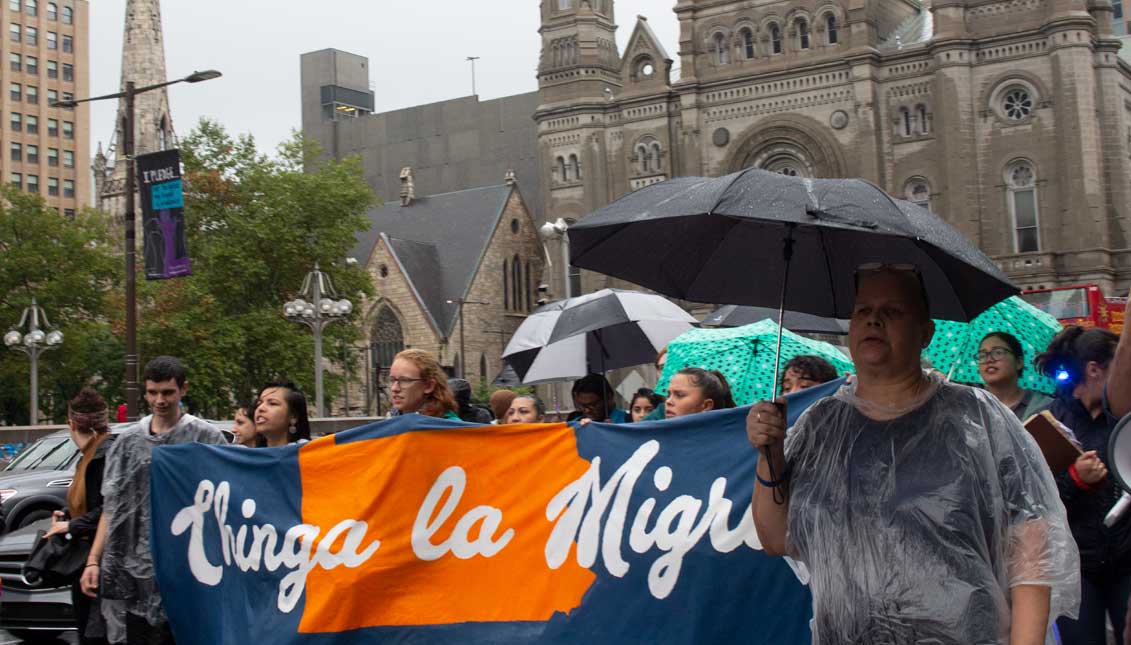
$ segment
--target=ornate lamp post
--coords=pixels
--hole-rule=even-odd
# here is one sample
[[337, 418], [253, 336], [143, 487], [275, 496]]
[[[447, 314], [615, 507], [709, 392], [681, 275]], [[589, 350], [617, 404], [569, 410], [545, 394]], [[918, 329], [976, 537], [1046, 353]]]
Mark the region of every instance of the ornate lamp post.
[[52, 328], [43, 309], [37, 305], [34, 297], [30, 306], [24, 309], [18, 325], [3, 336], [4, 344], [12, 350], [26, 354], [30, 360], [30, 400], [29, 425], [38, 425], [38, 358], [41, 353], [58, 347], [63, 342], [63, 333]]
[[334, 322], [341, 321], [352, 311], [352, 304], [347, 298], [338, 299], [329, 276], [320, 270], [317, 262], [314, 269], [306, 275], [299, 297], [284, 304], [284, 315], [289, 321], [307, 325], [312, 329], [314, 336], [316, 413], [318, 417], [324, 417], [323, 398], [322, 333], [325, 327]]

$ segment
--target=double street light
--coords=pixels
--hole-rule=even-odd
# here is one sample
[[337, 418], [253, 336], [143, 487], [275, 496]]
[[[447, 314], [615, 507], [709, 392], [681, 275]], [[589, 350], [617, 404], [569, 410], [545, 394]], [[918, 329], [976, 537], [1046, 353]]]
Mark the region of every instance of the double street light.
[[326, 326], [335, 322], [342, 321], [349, 315], [353, 307], [351, 302], [344, 298], [338, 299], [329, 276], [320, 270], [317, 262], [313, 270], [306, 275], [299, 297], [284, 304], [284, 315], [289, 321], [309, 326], [314, 334], [316, 415], [324, 418], [323, 397], [322, 334]]
[[26, 354], [30, 360], [30, 396], [29, 425], [34, 426], [38, 424], [38, 358], [41, 353], [57, 348], [63, 342], [63, 335], [60, 331], [52, 329], [44, 310], [38, 306], [33, 298], [30, 306], [24, 309], [20, 321], [17, 326], [6, 333], [3, 338], [5, 345], [11, 350]]
[[571, 294], [570, 268], [568, 238], [568, 223], [559, 217], [556, 221], [543, 224], [538, 230], [540, 237], [547, 243], [554, 240], [560, 240], [562, 256], [562, 270], [563, 276], [562, 299], [567, 299], [576, 294]]
[[139, 385], [138, 376], [138, 359], [136, 337], [137, 320], [135, 267], [136, 263], [135, 197], [136, 186], [134, 148], [135, 114], [134, 105], [136, 95], [183, 82], [194, 83], [220, 78], [221, 72], [214, 70], [196, 71], [185, 77], [160, 83], [139, 87], [132, 81], [126, 82], [124, 91], [101, 96], [78, 99], [67, 99], [50, 103], [49, 107], [72, 108], [82, 103], [113, 99], [124, 99], [125, 121], [122, 136], [122, 152], [127, 162], [125, 191], [126, 209], [124, 225], [125, 233], [126, 307], [126, 358], [126, 376], [125, 381], [127, 414], [128, 420], [136, 420], [138, 416]]

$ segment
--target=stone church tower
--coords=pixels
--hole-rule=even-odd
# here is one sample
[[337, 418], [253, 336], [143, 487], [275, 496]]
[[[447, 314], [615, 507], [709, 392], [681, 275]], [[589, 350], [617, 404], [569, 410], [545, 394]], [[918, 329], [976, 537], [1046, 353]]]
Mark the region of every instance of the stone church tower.
[[[159, 0], [127, 0], [122, 52], [121, 79], [120, 87], [123, 92], [127, 82], [132, 81], [139, 87], [166, 82], [165, 58]], [[105, 153], [100, 143], [93, 165], [97, 205], [99, 209], [112, 215], [115, 226], [121, 226], [125, 211], [126, 158], [120, 154], [124, 141], [125, 103], [120, 100], [115, 123], [113, 137]], [[174, 146], [174, 134], [166, 89], [162, 88], [135, 96], [134, 117], [134, 155], [146, 154]], [[140, 241], [140, 207], [137, 207], [138, 218], [136, 225]]]
[[[1124, 295], [1131, 278], [1131, 66], [1118, 58], [1109, 0], [785, 0], [758, 3], [712, 0], [678, 0], [673, 10], [679, 25], [678, 80], [673, 80], [673, 62], [640, 16], [623, 54], [614, 47], [614, 0], [541, 0], [542, 55], [538, 73], [540, 102], [536, 115], [545, 218], [574, 220], [630, 191], [678, 175], [718, 176], [750, 167], [809, 177], [862, 177], [938, 213], [974, 241], [1024, 289], [1097, 282], [1108, 295]], [[585, 274], [585, 291], [605, 286], [603, 277]]]

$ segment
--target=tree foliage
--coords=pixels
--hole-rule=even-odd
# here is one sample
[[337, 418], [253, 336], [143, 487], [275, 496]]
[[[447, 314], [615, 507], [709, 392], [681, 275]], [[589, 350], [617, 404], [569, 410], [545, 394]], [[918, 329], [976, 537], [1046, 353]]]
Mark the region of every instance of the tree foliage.
[[[121, 261], [111, 248], [106, 217], [97, 211], [85, 210], [72, 219], [47, 206], [39, 195], [25, 193], [12, 186], [0, 187], [0, 334], [17, 325], [33, 298], [45, 311], [50, 324], [65, 334], [62, 346], [42, 354], [39, 360], [39, 399], [43, 422], [64, 420], [66, 403], [83, 385], [95, 385], [106, 397], [119, 398], [124, 372], [119, 326], [115, 334], [116, 310], [120, 311], [120, 297], [114, 294], [121, 281]], [[0, 349], [0, 423], [25, 424], [29, 416], [29, 360], [26, 354]]]
[[[189, 406], [200, 413], [227, 417], [233, 402], [249, 397], [263, 383], [284, 375], [313, 395], [313, 341], [310, 329], [283, 319], [282, 304], [295, 296], [315, 262], [330, 276], [340, 296], [359, 303], [362, 295], [371, 295], [374, 287], [364, 269], [345, 261], [358, 232], [369, 226], [365, 213], [375, 200], [357, 158], [341, 161], [320, 159], [318, 151], [297, 134], [271, 157], [258, 153], [250, 136], [233, 138], [216, 122], [204, 120], [180, 143], [185, 167], [185, 214], [194, 275], [183, 279], [148, 282], [138, 291], [142, 309], [139, 336], [142, 359], [166, 353], [182, 357], [190, 371]], [[359, 337], [355, 312], [347, 323], [327, 327], [324, 347]], [[340, 382], [327, 372], [327, 400], [335, 395]]]

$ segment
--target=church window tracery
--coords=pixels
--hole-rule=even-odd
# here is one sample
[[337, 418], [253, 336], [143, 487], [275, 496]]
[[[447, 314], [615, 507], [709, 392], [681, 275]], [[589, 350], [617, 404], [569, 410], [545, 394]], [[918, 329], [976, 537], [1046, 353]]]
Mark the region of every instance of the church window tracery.
[[1005, 176], [1007, 191], [1007, 202], [1013, 224], [1015, 251], [1019, 253], [1040, 251], [1038, 195], [1036, 185], [1036, 174], [1033, 164], [1024, 158], [1012, 162], [1006, 167]]
[[931, 199], [929, 182], [923, 177], [911, 177], [904, 186], [904, 195], [907, 200], [928, 210], [931, 210]]
[[389, 306], [385, 305], [381, 307], [375, 317], [371, 342], [371, 349], [374, 366], [389, 368], [397, 354], [405, 348], [403, 329], [399, 319]]
[[1029, 117], [1032, 113], [1034, 103], [1032, 97], [1027, 88], [1018, 86], [1010, 88], [1003, 94], [1001, 108], [1008, 119], [1015, 121], [1020, 121]]

